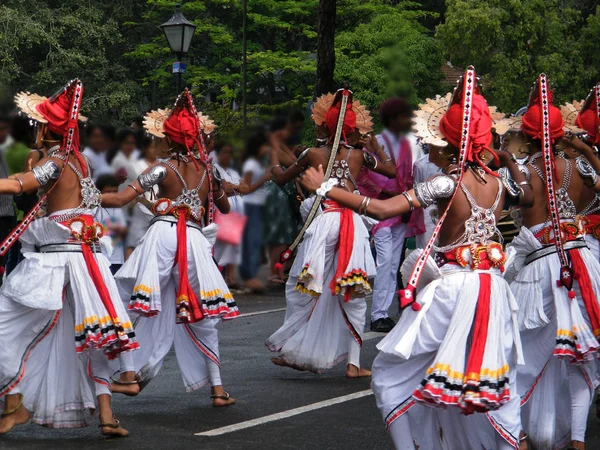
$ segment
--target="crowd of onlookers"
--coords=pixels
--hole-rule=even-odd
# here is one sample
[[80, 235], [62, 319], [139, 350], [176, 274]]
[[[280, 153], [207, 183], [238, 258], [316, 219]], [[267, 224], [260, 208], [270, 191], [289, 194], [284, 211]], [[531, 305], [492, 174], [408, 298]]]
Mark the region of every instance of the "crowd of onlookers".
[[[268, 262], [270, 267], [268, 282], [279, 286], [285, 283], [284, 268], [277, 264], [280, 255], [292, 241], [299, 228], [300, 221], [296, 218], [293, 205], [297, 196], [294, 184], [280, 188], [271, 181], [268, 158], [271, 139], [275, 136], [292, 151], [299, 152], [304, 125], [304, 115], [300, 112], [294, 112], [286, 116], [277, 117], [267, 126], [246, 137], [243, 148], [237, 148], [229, 142], [213, 138], [207, 141], [209, 156], [229, 198], [233, 213], [215, 219], [228, 231], [218, 235], [214, 251], [216, 261], [222, 269], [226, 282], [233, 290], [262, 291], [266, 284], [258, 278], [258, 270], [263, 263]], [[169, 154], [165, 141], [151, 139], [143, 131], [142, 119], [138, 118], [127, 128], [117, 129], [108, 125], [87, 124], [81, 127], [83, 153], [89, 161], [92, 171], [92, 177], [101, 192], [106, 193], [124, 189], [159, 158]], [[147, 229], [151, 216], [147, 202], [142, 202], [123, 208], [103, 208], [96, 217], [104, 224], [113, 241], [113, 252], [110, 258], [112, 270], [116, 271], [132, 253]], [[35, 133], [27, 118], [0, 115], [0, 178], [27, 170], [28, 157], [35, 147]], [[11, 196], [0, 196], [0, 241], [11, 231], [24, 213]], [[5, 258], [0, 260], [2, 268], [7, 264]], [[151, 201], [151, 193], [146, 193], [146, 199]]]

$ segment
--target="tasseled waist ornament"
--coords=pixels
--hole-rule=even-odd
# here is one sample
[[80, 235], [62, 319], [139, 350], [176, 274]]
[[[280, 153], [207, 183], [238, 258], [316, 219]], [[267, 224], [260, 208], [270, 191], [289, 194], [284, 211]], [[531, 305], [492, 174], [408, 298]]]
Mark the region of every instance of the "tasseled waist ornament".
[[[571, 241], [579, 238], [583, 236], [586, 229], [585, 224], [586, 218], [579, 217], [573, 222], [562, 222], [560, 225], [563, 241]], [[553, 234], [553, 230], [552, 226], [548, 226], [535, 233], [534, 235], [542, 245], [553, 244], [556, 242]]]
[[456, 264], [462, 267], [469, 267], [473, 270], [488, 270], [496, 268], [503, 272], [506, 259], [501, 243], [491, 242], [486, 244], [473, 244], [460, 246], [449, 251], [436, 253], [435, 258], [436, 263], [440, 268], [446, 264]]
[[585, 232], [595, 238], [600, 240], [600, 214], [591, 214], [593, 215], [588, 215], [583, 218], [583, 223], [585, 228]]

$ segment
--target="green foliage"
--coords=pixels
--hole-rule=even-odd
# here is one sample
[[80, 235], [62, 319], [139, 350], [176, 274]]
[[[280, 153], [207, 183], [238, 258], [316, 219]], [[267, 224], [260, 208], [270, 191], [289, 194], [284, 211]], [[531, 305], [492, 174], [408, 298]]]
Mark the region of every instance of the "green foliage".
[[[171, 72], [173, 56], [159, 26], [172, 15], [177, 0], [96, 0], [92, 2], [69, 0], [5, 0], [0, 7], [0, 77], [9, 97], [20, 89], [49, 93], [76, 75], [83, 80], [85, 88], [84, 111], [93, 120], [125, 125], [137, 114], [151, 108], [169, 106], [175, 94], [175, 81]], [[338, 60], [336, 80], [350, 82], [359, 99], [374, 109], [388, 95], [402, 93], [416, 101], [435, 92], [442, 60], [438, 46], [422, 23], [436, 21], [439, 14], [425, 12], [418, 2], [390, 0], [338, 0], [336, 52]], [[312, 97], [315, 83], [318, 0], [249, 0], [248, 5], [248, 115], [251, 125], [278, 111], [294, 108], [305, 110]], [[224, 134], [238, 134], [242, 126], [240, 106], [242, 99], [242, 0], [189, 0], [182, 2], [182, 13], [198, 27], [187, 59], [188, 69], [183, 82], [193, 90], [200, 108], [213, 116]], [[429, 0], [435, 10], [439, 9], [438, 0]]]
[[555, 103], [583, 98], [591, 86], [598, 81], [598, 60], [594, 57], [597, 37], [600, 30], [600, 7], [593, 9], [590, 2], [573, 0], [484, 0], [475, 2], [470, 0], [447, 0], [446, 22], [437, 28], [437, 36], [454, 64], [464, 67], [472, 63], [483, 79], [488, 101], [503, 111], [515, 111], [526, 104], [530, 88], [540, 72], [547, 73], [555, 91]]

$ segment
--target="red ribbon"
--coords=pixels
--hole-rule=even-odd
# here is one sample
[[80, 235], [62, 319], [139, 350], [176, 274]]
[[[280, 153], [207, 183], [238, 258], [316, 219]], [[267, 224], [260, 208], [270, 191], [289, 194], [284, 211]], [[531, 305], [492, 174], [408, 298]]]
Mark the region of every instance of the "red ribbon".
[[178, 305], [183, 302], [187, 302], [190, 309], [190, 317], [186, 319], [185, 317], [178, 317], [177, 322], [194, 323], [200, 321], [204, 318], [199, 301], [189, 281], [188, 268], [187, 239], [187, 231], [186, 214], [181, 209], [178, 214], [177, 229], [177, 244], [176, 263], [179, 269], [179, 276], [176, 299]]
[[579, 283], [581, 294], [590, 322], [594, 335], [597, 336], [600, 334], [600, 309], [589, 274], [588, 270], [585, 263], [582, 258], [578, 249], [574, 249], [569, 252], [572, 265], [571, 266], [573, 271], [574, 277]]
[[[350, 261], [352, 253], [354, 238], [354, 223], [353, 212], [347, 208], [343, 208], [333, 201], [325, 201], [326, 212], [340, 211], [340, 221], [339, 234], [337, 246], [338, 258], [336, 272], [330, 284], [330, 288], [333, 294], [336, 295], [337, 281], [343, 277]], [[346, 289], [343, 300], [347, 302], [351, 300], [351, 289]]]

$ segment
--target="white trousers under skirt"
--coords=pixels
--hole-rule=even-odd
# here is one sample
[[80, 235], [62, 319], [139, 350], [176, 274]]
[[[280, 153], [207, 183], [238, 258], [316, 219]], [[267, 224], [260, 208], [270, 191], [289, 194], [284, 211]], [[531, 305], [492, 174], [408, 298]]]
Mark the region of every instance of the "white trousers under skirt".
[[388, 310], [390, 307], [397, 290], [397, 279], [403, 245], [407, 228], [407, 224], [399, 224], [392, 227], [382, 228], [378, 229], [374, 237], [375, 244], [377, 255], [376, 262], [377, 266], [373, 292], [373, 301], [371, 315], [371, 322], [388, 317]]

